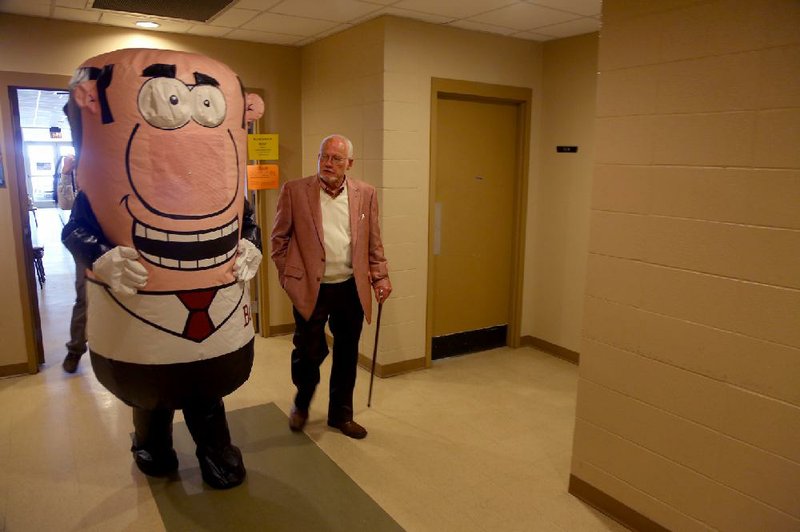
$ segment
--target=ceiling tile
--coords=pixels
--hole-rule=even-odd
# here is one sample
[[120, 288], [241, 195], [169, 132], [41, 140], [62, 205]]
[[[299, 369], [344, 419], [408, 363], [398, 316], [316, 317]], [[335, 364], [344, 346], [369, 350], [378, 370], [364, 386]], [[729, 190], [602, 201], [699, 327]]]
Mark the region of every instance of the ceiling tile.
[[494, 10], [490, 12], [471, 17], [471, 20], [500, 26], [513, 28], [524, 31], [543, 26], [564, 22], [576, 18], [576, 15], [528, 4], [517, 4]]
[[222, 37], [231, 32], [231, 28], [227, 27], [206, 25], [200, 24], [193, 26], [187, 30], [187, 33], [195, 35], [199, 35], [209, 37]]
[[558, 38], [578, 35], [595, 32], [600, 30], [600, 21], [593, 18], [582, 18], [575, 20], [544, 27], [536, 28], [536, 32]]
[[[154, 31], [182, 33], [186, 31], [192, 24], [188, 22], [176, 21], [149, 16], [142, 16], [124, 15], [117, 13], [104, 11], [99, 23], [125, 27], [131, 29], [135, 29], [145, 32]], [[160, 24], [160, 28], [147, 30], [141, 30], [135, 26], [135, 22], [141, 20], [151, 20]]]
[[241, 27], [243, 29], [295, 35], [302, 36], [309, 36], [317, 34], [333, 28], [336, 24], [331, 22], [306, 18], [294, 17], [269, 13], [263, 13]]
[[493, 33], [504, 35], [508, 35], [519, 32], [515, 29], [514, 29], [480, 23], [468, 20], [457, 20], [446, 25], [460, 28], [477, 31]]
[[272, 44], [293, 45], [299, 41], [302, 38], [294, 35], [281, 34], [240, 29], [236, 29], [227, 35], [226, 38], [242, 40], [254, 42], [259, 42]]
[[527, 0], [528, 3], [570, 12], [586, 16], [600, 16], [602, 4], [601, 0]]
[[525, 31], [512, 34], [511, 36], [517, 38], [542, 42], [555, 39], [553, 37], [532, 31]]
[[222, 26], [232, 28], [237, 28], [248, 22], [257, 16], [260, 12], [253, 10], [249, 10], [233, 8], [224, 12], [215, 18], [213, 18], [208, 22], [215, 26]]
[[367, 15], [380, 9], [382, 7], [352, 0], [328, 0], [324, 2], [317, 0], [287, 0], [272, 8], [269, 12], [274, 13], [340, 22], [344, 22]]
[[54, 18], [75, 21], [94, 23], [98, 22], [101, 13], [97, 11], [89, 11], [81, 9], [75, 9], [63, 7], [54, 7]]
[[33, 2], [25, 0], [3, 0], [0, 4], [2, 7], [2, 11], [15, 14], [42, 17], [50, 17], [50, 6], [49, 2]]
[[[465, 29], [538, 40], [566, 37], [597, 30], [597, 25], [591, 19], [600, 19], [601, 0], [236, 0], [220, 14], [206, 23], [170, 17], [147, 17], [163, 24], [155, 32], [177, 32], [216, 38], [232, 38], [244, 40], [301, 46], [353, 26], [364, 23], [384, 14], [436, 24], [445, 24]], [[0, 12], [133, 28], [136, 16], [131, 14], [91, 8], [94, 0], [0, 0]], [[153, 30], [138, 30], [135, 38], [149, 39]], [[231, 35], [233, 29], [247, 30]], [[141, 0], [126, 0], [134, 4]], [[188, 3], [196, 0], [181, 0]]]
[[326, 31], [321, 33], [313, 36], [317, 39], [320, 39], [346, 30], [351, 28], [355, 25], [350, 24], [346, 24], [342, 23], [344, 24], [339, 24], [332, 28]]
[[445, 16], [426, 13], [397, 8], [393, 6], [382, 11], [388, 15], [392, 15], [404, 18], [411, 18], [437, 24], [443, 24], [452, 21], [454, 17]]
[[55, 6], [66, 7], [77, 9], [85, 9], [87, 2], [87, 0], [55, 0]]
[[259, 11], [267, 11], [276, 5], [282, 2], [283, 0], [240, 0], [237, 2], [235, 2], [235, 7], [242, 9], [249, 9]]
[[466, 18], [481, 13], [508, 5], [515, 0], [438, 0], [434, 2], [427, 0], [402, 0], [391, 6], [396, 8], [407, 9], [420, 12], [455, 18]]

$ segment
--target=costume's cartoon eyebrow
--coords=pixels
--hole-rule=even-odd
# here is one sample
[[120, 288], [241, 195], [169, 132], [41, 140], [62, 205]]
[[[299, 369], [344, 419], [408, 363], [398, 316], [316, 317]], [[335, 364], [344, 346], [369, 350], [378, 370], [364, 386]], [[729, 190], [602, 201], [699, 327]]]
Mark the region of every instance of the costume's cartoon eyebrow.
[[147, 77], [159, 77], [176, 78], [176, 66], [167, 64], [155, 63], [145, 68], [142, 73], [142, 76]]
[[219, 88], [219, 83], [216, 79], [211, 76], [204, 74], [200, 72], [195, 72], [194, 74], [196, 85], [202, 85], [200, 84], [211, 85]]

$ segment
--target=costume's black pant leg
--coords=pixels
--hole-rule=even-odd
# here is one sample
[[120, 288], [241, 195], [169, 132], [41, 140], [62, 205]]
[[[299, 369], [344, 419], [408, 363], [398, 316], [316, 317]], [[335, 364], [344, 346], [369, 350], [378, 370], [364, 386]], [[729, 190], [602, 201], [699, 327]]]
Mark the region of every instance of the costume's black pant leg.
[[163, 476], [175, 471], [178, 467], [177, 456], [173, 448], [172, 433], [172, 423], [175, 410], [166, 408], [152, 409], [145, 409], [138, 407], [132, 407], [133, 411], [134, 437], [131, 449], [135, 463], [142, 472], [151, 476]]
[[231, 440], [223, 402], [220, 398], [217, 402], [185, 406], [183, 412], [187, 427], [199, 450], [204, 449], [220, 449], [230, 445]]
[[294, 347], [291, 357], [291, 368], [292, 380], [297, 389], [295, 400], [295, 406], [302, 410], [308, 410], [314, 392], [320, 380], [320, 366], [328, 354], [328, 348], [325, 336], [325, 327], [328, 317], [328, 298], [324, 296], [325, 290], [323, 285], [315, 308], [309, 320], [305, 320], [294, 308], [295, 330], [293, 338]]
[[170, 450], [173, 446], [172, 431], [174, 414], [174, 410], [170, 409], [164, 409], [148, 410], [136, 407], [133, 407], [134, 443], [134, 450], [143, 449], [151, 453], [159, 454]]
[[343, 283], [332, 285], [333, 289], [331, 300], [330, 327], [333, 338], [333, 357], [330, 381], [330, 394], [328, 416], [328, 420], [333, 423], [353, 420], [353, 393], [355, 385], [358, 359], [358, 345], [362, 329], [364, 315], [353, 278]]
[[223, 402], [220, 398], [216, 402], [195, 404], [185, 406], [183, 411], [187, 426], [197, 446], [196, 454], [200, 465], [202, 477], [206, 483], [217, 489], [226, 489], [234, 487], [242, 483], [246, 475], [241, 452], [236, 446], [232, 445]]

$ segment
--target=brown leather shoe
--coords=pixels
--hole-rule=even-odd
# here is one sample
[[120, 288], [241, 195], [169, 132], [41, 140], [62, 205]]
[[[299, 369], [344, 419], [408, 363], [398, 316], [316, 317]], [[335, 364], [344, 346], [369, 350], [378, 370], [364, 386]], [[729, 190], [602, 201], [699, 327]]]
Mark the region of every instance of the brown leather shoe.
[[308, 418], [309, 414], [307, 410], [301, 410], [295, 407], [292, 407], [289, 418], [289, 427], [291, 431], [297, 432], [302, 431], [305, 425]]
[[362, 426], [352, 420], [336, 423], [328, 421], [328, 425], [339, 430], [348, 437], [356, 439], [364, 439], [367, 435], [367, 430]]

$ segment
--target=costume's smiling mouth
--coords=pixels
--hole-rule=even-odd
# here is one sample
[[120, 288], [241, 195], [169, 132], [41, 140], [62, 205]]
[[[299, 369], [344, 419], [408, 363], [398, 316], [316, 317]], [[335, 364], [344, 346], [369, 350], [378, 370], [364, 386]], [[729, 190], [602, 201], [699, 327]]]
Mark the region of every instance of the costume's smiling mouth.
[[177, 232], [160, 229], [142, 223], [134, 219], [133, 234], [133, 244], [145, 260], [160, 267], [176, 270], [201, 270], [215, 267], [230, 260], [237, 251], [239, 222], [235, 218], [225, 225], [208, 230], [192, 232]]

